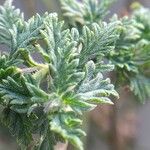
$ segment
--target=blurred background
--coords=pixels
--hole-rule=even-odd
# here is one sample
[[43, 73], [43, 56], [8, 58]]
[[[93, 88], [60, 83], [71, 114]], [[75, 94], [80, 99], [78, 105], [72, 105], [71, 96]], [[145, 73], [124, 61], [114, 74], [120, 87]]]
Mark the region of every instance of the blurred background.
[[[119, 150], [150, 150], [150, 118], [149, 120], [150, 112], [150, 102], [145, 103], [147, 104], [141, 105], [137, 104], [134, 99], [135, 97], [128, 90], [124, 88], [120, 88], [120, 98], [117, 103], [116, 116], [111, 116], [111, 111], [113, 111], [113, 106], [106, 106], [108, 105], [99, 106], [93, 111], [89, 115], [88, 113], [85, 122], [85, 128], [87, 133], [87, 137], [84, 141], [85, 145], [85, 150], [115, 150], [115, 144], [119, 145]], [[61, 12], [60, 7], [59, 0], [14, 0], [14, 5], [22, 10], [25, 14], [26, 20], [36, 13], [42, 14], [46, 11], [51, 12], [58, 12], [61, 18]], [[0, 150], [17, 150], [18, 148], [14, 138], [12, 138], [6, 128], [0, 125]], [[130, 13], [130, 6], [133, 0], [119, 0], [112, 6], [110, 15], [116, 13], [120, 16], [126, 15]], [[150, 0], [139, 0], [140, 3], [146, 7], [150, 7]], [[114, 135], [113, 130], [114, 125], [116, 128], [116, 135]], [[0, 0], [0, 5], [3, 5], [4, 0]], [[70, 145], [68, 149], [73, 150], [73, 149]], [[115, 124], [112, 124], [112, 120], [115, 120]], [[113, 137], [117, 136], [117, 140]]]

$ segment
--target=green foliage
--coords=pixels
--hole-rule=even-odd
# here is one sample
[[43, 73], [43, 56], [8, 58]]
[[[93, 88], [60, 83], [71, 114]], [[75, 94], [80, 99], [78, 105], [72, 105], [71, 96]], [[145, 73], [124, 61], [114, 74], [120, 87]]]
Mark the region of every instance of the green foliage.
[[141, 31], [141, 38], [142, 38], [148, 41], [150, 40], [150, 19], [149, 21], [150, 10], [147, 8], [145, 8], [141, 6], [140, 7], [134, 10], [133, 14], [132, 18], [133, 16], [133, 20], [134, 19], [139, 23], [141, 24], [142, 28], [138, 29]]
[[119, 34], [119, 22], [115, 21], [117, 22], [109, 23], [110, 24], [103, 23], [100, 25], [99, 25], [95, 23], [91, 24], [91, 28], [89, 28], [86, 26], [84, 26], [81, 34], [81, 40], [83, 43], [83, 51], [81, 51], [80, 58], [81, 61], [80, 62], [81, 65], [85, 63], [88, 60], [92, 58], [93, 59], [98, 57], [99, 56], [104, 54], [105, 55], [111, 51], [115, 48], [115, 43], [118, 38]]
[[9, 30], [13, 28], [14, 26], [18, 26], [18, 24], [23, 22], [23, 14], [21, 14], [19, 9], [15, 9], [13, 5], [12, 7], [12, 0], [6, 0], [3, 6], [0, 6], [0, 43], [2, 43], [6, 44], [10, 46], [11, 40], [12, 40], [10, 34]]
[[[76, 24], [80, 31], [83, 25], [88, 25], [89, 28], [83, 27], [84, 31], [80, 33], [83, 38], [89, 45], [87, 43], [87, 48], [85, 48], [85, 52], [83, 51], [81, 62], [81, 65], [87, 58], [86, 53], [90, 53], [93, 59], [96, 63], [100, 60], [101, 62], [101, 57], [99, 58], [98, 56], [104, 52], [106, 59], [111, 62], [115, 66], [115, 70], [117, 78], [117, 86], [128, 85], [141, 102], [145, 102], [149, 97], [149, 92], [148, 88], [150, 88], [149, 76], [150, 56], [150, 22], [149, 18], [150, 14], [150, 10], [139, 5], [133, 3], [134, 10], [130, 17], [124, 17], [120, 19], [115, 15], [111, 18], [109, 23], [101, 28], [102, 20], [104, 19], [105, 13], [103, 13], [108, 11], [108, 7], [113, 1], [103, 1], [85, 0], [81, 1], [71, 0], [61, 0], [62, 8], [65, 17], [69, 18], [69, 24], [76, 26]], [[89, 37], [85, 36], [94, 26], [94, 34], [91, 33]], [[91, 43], [87, 40], [97, 38], [97, 43]], [[101, 45], [101, 41], [103, 41], [103, 38], [105, 42], [102, 43], [105, 45]], [[109, 36], [110, 40], [106, 40], [108, 34]], [[88, 48], [91, 49], [96, 49], [89, 52]], [[93, 23], [94, 22], [99, 24], [97, 29], [97, 24]], [[100, 7], [104, 5], [104, 2], [106, 7]], [[117, 25], [118, 21], [120, 23]], [[101, 33], [99, 37], [99, 32]], [[98, 53], [101, 51], [102, 53]], [[106, 52], [110, 51], [110, 53]], [[80, 24], [80, 26], [77, 25]]]
[[22, 148], [22, 149], [26, 149], [27, 148], [26, 146], [30, 144], [32, 140], [32, 136], [31, 132], [32, 126], [32, 118], [27, 116], [23, 114], [20, 114], [8, 108], [5, 108], [2, 114], [3, 116], [2, 120], [4, 124], [8, 127], [11, 134], [17, 138], [17, 141]]
[[138, 75], [136, 76], [130, 80], [131, 84], [130, 82], [131, 86], [131, 91], [132, 89], [136, 96], [137, 95], [141, 101], [142, 103], [144, 99], [145, 100], [150, 97], [150, 92], [149, 90], [150, 86], [150, 82], [149, 78], [145, 78], [147, 77], [140, 75]]
[[112, 61], [112, 62], [116, 67], [116, 71], [117, 75], [120, 79], [120, 83], [117, 84], [126, 84], [130, 86], [130, 88], [142, 103], [149, 99], [150, 95], [150, 93], [148, 89], [150, 88], [150, 80], [147, 72], [149, 72], [150, 60], [150, 43], [149, 36], [150, 30], [148, 15], [150, 12], [150, 10], [142, 7], [142, 8], [135, 10], [130, 18], [126, 17], [122, 18], [122, 26], [123, 28], [119, 38], [117, 42], [116, 41], [116, 46], [115, 51], [114, 51], [107, 56], [108, 59]]
[[[114, 68], [112, 64], [107, 64], [102, 62], [104, 55], [113, 49], [118, 36], [118, 23], [103, 24], [99, 25], [95, 23], [90, 27], [84, 26], [81, 35], [77, 29], [66, 29], [63, 21], [59, 21], [57, 14], [49, 14], [45, 13], [43, 16], [37, 15], [26, 21], [21, 16], [18, 10], [16, 10], [12, 5], [12, 0], [5, 2], [4, 6], [1, 6], [0, 19], [1, 22], [0, 27], [1, 31], [0, 38], [0, 42], [10, 47], [10, 52], [7, 54], [0, 55], [0, 103], [4, 109], [1, 116], [2, 122], [8, 127], [10, 131], [16, 138], [22, 149], [28, 149], [31, 143], [34, 149], [43, 150], [53, 150], [55, 144], [59, 141], [69, 141], [79, 149], [83, 150], [83, 145], [80, 138], [86, 134], [81, 129], [83, 112], [92, 110], [99, 104], [113, 104], [110, 99], [110, 95], [118, 97], [118, 93], [114, 90], [114, 86], [110, 83], [110, 79], [106, 79], [103, 77], [103, 73]], [[42, 58], [42, 63], [36, 62], [32, 57], [32, 53], [38, 53]], [[37, 135], [37, 140], [33, 139], [33, 135]], [[99, 56], [100, 61], [93, 61]], [[3, 22], [9, 25], [4, 26]]]
[[94, 22], [98, 23], [104, 19], [104, 18], [109, 12], [108, 10], [111, 5], [115, 0], [82, 0], [81, 1], [75, 0], [61, 0], [62, 7], [63, 13], [64, 11], [64, 16], [68, 18], [71, 24], [74, 25], [78, 24], [78, 23], [82, 25], [88, 25], [93, 23]]

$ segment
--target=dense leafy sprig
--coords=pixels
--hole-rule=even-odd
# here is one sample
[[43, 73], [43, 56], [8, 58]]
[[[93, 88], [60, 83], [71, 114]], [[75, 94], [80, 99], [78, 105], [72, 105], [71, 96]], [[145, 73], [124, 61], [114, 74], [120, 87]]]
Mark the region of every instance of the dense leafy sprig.
[[11, 0], [7, 0], [7, 2], [6, 0], [3, 6], [0, 6], [0, 43], [9, 45], [10, 47], [11, 39], [12, 41], [10, 34], [11, 34], [9, 30], [11, 30], [15, 25], [17, 28], [20, 23], [21, 25], [23, 21], [23, 17], [24, 19], [22, 12], [21, 14], [19, 9], [15, 9], [15, 7], [11, 5], [12, 3], [12, 1]]
[[[128, 85], [135, 95], [137, 95], [140, 101], [143, 102], [150, 97], [150, 93], [148, 89], [150, 88], [149, 74], [150, 58], [150, 23], [149, 19], [150, 11], [148, 8], [141, 7], [138, 3], [132, 5], [136, 8], [130, 17], [127, 16], [119, 19], [115, 16], [111, 18], [111, 23], [108, 23], [109, 29], [106, 28], [109, 35], [111, 28], [109, 27], [116, 22], [120, 21], [119, 25], [118, 27], [115, 25], [116, 28], [120, 28], [120, 31], [118, 37], [113, 34], [111, 35], [118, 39], [114, 45], [114, 49], [109, 47], [109, 44], [105, 43], [105, 46], [102, 46], [103, 49], [106, 45], [106, 49], [112, 51], [109, 53], [105, 53], [105, 58], [115, 65], [115, 70], [117, 78], [117, 86], [124, 85]], [[87, 25], [90, 29], [94, 21], [100, 25], [103, 19], [103, 14], [100, 14], [101, 11], [95, 11], [100, 9], [105, 11], [109, 8], [105, 6], [103, 10], [100, 6], [104, 5], [104, 1], [99, 2], [99, 1], [86, 0], [81, 2], [74, 0], [67, 0], [62, 2], [62, 8], [64, 12], [64, 16], [66, 16], [71, 20], [70, 24], [77, 25], [74, 23], [80, 23], [79, 30], [82, 26]], [[99, 53], [101, 46], [100, 35], [98, 39], [96, 36], [98, 44], [93, 44], [98, 46], [97, 53]], [[107, 4], [111, 4], [112, 1], [106, 1]], [[89, 12], [89, 17], [85, 17], [88, 13]], [[105, 38], [107, 38], [107, 34], [105, 34]], [[81, 4], [81, 11], [79, 5]], [[90, 36], [89, 39], [94, 37]], [[88, 49], [85, 51], [88, 52]], [[91, 45], [87, 46], [90, 47]], [[80, 33], [83, 34], [85, 33]], [[86, 55], [85, 56], [87, 59]]]
[[116, 71], [117, 75], [120, 79], [120, 83], [127, 84], [134, 93], [136, 95], [137, 95], [140, 101], [143, 102], [149, 98], [150, 96], [149, 87], [150, 89], [150, 82], [148, 72], [150, 64], [150, 50], [149, 52], [150, 45], [149, 34], [150, 32], [149, 27], [150, 29], [150, 24], [147, 16], [150, 12], [150, 10], [146, 9], [142, 7], [134, 11], [132, 16], [130, 18], [124, 17], [122, 20], [123, 25], [123, 29], [117, 42], [116, 43], [116, 47], [115, 51], [114, 51], [108, 55], [108, 59], [112, 61], [112, 62], [116, 67]]
[[[100, 25], [99, 25], [96, 23], [91, 24], [91, 27], [89, 28], [86, 26], [84, 26], [81, 34], [81, 40], [83, 43], [83, 51], [81, 51], [80, 58], [81, 61], [80, 62], [81, 65], [89, 59], [99, 58], [98, 57], [98, 56], [105, 55], [111, 51], [115, 48], [115, 43], [118, 38], [119, 34], [118, 27], [119, 29], [119, 22], [115, 21], [117, 22], [110, 23], [108, 24], [104, 22]], [[100, 62], [100, 59], [99, 60]]]
[[[112, 104], [110, 97], [112, 95], [119, 97], [109, 79], [104, 79], [102, 74], [104, 71], [113, 69], [113, 65], [108, 65], [101, 62], [104, 54], [109, 52], [113, 47], [118, 36], [117, 31], [118, 33], [115, 22], [108, 25], [103, 23], [99, 25], [95, 23], [90, 27], [84, 26], [82, 30], [83, 34], [81, 36], [76, 28], [66, 29], [63, 22], [59, 20], [57, 14], [44, 14], [43, 16], [37, 15], [26, 21], [21, 17], [20, 12], [13, 7], [11, 0], [7, 0], [3, 6], [1, 6], [0, 19], [0, 27], [1, 31], [0, 38], [0, 42], [5, 44], [10, 47], [10, 51], [7, 55], [5, 54], [0, 55], [0, 104], [3, 106], [2, 121], [9, 129], [12, 134], [16, 137], [22, 149], [27, 149], [31, 144], [35, 149], [42, 150], [53, 150], [55, 144], [59, 141], [69, 141], [79, 149], [83, 150], [83, 145], [81, 141], [81, 137], [86, 134], [81, 129], [82, 119], [81, 117], [84, 111], [89, 111], [97, 106], [97, 104], [104, 104], [102, 103]], [[39, 53], [42, 59], [42, 63], [37, 62], [32, 58], [32, 53]], [[102, 58], [96, 64], [94, 61], [97, 57]], [[33, 138], [33, 134], [38, 135], [35, 141]], [[4, 26], [3, 22], [9, 25]]]
[[63, 13], [64, 11], [64, 16], [67, 17], [72, 25], [78, 25], [76, 24], [87, 25], [94, 23], [92, 22], [100, 23], [108, 13], [109, 12], [108, 10], [111, 5], [115, 0], [81, 0], [82, 1], [74, 0], [61, 0], [62, 7]]

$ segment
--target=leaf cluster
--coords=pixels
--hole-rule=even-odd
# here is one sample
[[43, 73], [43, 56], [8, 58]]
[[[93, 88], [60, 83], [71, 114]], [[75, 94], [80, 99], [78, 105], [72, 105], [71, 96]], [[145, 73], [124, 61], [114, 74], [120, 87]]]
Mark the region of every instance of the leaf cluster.
[[[118, 97], [118, 95], [110, 81], [110, 79], [102, 77], [104, 72], [113, 69], [113, 65], [109, 64], [105, 64], [102, 62], [104, 55], [114, 48], [114, 45], [118, 36], [118, 29], [115, 25], [119, 23], [112, 23], [108, 24], [104, 23], [100, 25], [96, 23], [92, 24], [91, 27], [84, 26], [79, 33], [78, 29], [75, 28], [69, 29], [65, 27], [64, 22], [59, 20], [57, 14], [54, 13], [50, 14], [46, 13], [41, 16], [37, 14], [29, 20], [25, 21], [22, 16], [19, 10], [14, 7], [11, 0], [7, 0], [3, 6], [1, 6], [0, 17], [0, 42], [6, 45], [10, 51], [7, 54], [3, 53], [0, 56], [0, 104], [3, 108], [3, 112], [1, 116], [2, 121], [9, 129], [12, 134], [16, 137], [18, 142], [22, 149], [27, 149], [31, 144], [34, 149], [43, 150], [53, 150], [55, 144], [59, 141], [69, 141], [79, 149], [83, 150], [83, 145], [80, 138], [86, 134], [81, 129], [83, 112], [92, 110], [99, 104], [113, 104], [109, 97], [112, 95]], [[41, 58], [41, 62], [35, 61], [33, 56], [36, 52]], [[100, 61], [94, 61], [98, 57]], [[35, 140], [33, 135], [37, 135]]]
[[98, 23], [100, 23], [106, 16], [109, 12], [108, 9], [109, 9], [111, 5], [115, 0], [80, 0], [82, 1], [74, 0], [61, 0], [62, 8], [64, 17], [67, 18], [69, 22], [73, 25], [79, 25], [77, 24], [84, 25], [89, 25], [93, 23], [93, 22]]
[[149, 70], [150, 62], [150, 42], [149, 37], [150, 29], [149, 31], [150, 26], [148, 15], [150, 14], [150, 10], [142, 7], [139, 7], [141, 8], [135, 10], [130, 17], [125, 17], [121, 19], [123, 24], [123, 28], [118, 41], [116, 42], [116, 46], [115, 51], [114, 51], [108, 55], [108, 59], [110, 59], [116, 67], [116, 73], [122, 84], [129, 85], [130, 89], [134, 92], [134, 94], [138, 96], [138, 97], [141, 102], [145, 102], [150, 96], [149, 88], [150, 88]]
[[[115, 25], [115, 27], [119, 30], [118, 34], [118, 38], [115, 36], [117, 39], [113, 46], [115, 47], [110, 50], [110, 53], [105, 53], [105, 59], [109, 61], [115, 66], [115, 70], [117, 81], [116, 85], [119, 87], [123, 85], [125, 86], [129, 86], [131, 90], [134, 94], [138, 96], [138, 98], [141, 102], [145, 102], [150, 96], [149, 88], [150, 88], [149, 72], [150, 60], [150, 22], [149, 18], [150, 14], [150, 10], [141, 6], [140, 4], [135, 3], [131, 6], [136, 9], [134, 9], [130, 16], [126, 16], [122, 18], [118, 18], [116, 14], [110, 19], [110, 23], [108, 23], [108, 27], [114, 23], [119, 22], [119, 26]], [[104, 1], [101, 2], [99, 1], [86, 0], [81, 2], [74, 0], [67, 0], [62, 2], [62, 8], [64, 11], [64, 16], [67, 16], [72, 22], [68, 22], [71, 24], [73, 22], [79, 23], [82, 25], [77, 27], [80, 29], [84, 25], [88, 25], [91, 29], [92, 22], [96, 22], [100, 25], [103, 20], [105, 13], [100, 14], [101, 10], [108, 10], [108, 7], [99, 7], [104, 4]], [[104, 48], [106, 45], [106, 49], [109, 49], [107, 43], [101, 47]], [[108, 32], [108, 34], [115, 35], [108, 31], [111, 29], [110, 26], [109, 29], [106, 29]], [[98, 37], [99, 48], [101, 46], [101, 42]], [[113, 1], [106, 1], [107, 4], [111, 4]], [[80, 11], [79, 3], [82, 6]], [[107, 38], [106, 33], [104, 38]], [[95, 62], [99, 60], [98, 57]], [[76, 13], [78, 11], [79, 15]], [[89, 17], [84, 17], [87, 15]], [[101, 3], [100, 5], [97, 3]], [[76, 25], [75, 23], [72, 25]]]

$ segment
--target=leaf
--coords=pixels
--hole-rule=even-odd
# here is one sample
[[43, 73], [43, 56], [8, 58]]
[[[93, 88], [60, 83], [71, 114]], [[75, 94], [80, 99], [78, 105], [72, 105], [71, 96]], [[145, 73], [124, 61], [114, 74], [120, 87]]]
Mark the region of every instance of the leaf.
[[130, 79], [131, 89], [138, 98], [139, 98], [140, 102], [145, 103], [145, 101], [149, 99], [150, 97], [150, 90], [149, 92], [150, 86], [150, 82], [149, 78], [145, 78], [147, 77], [140, 75], [139, 75], [135, 76], [136, 77]]
[[2, 114], [3, 116], [2, 121], [9, 129], [12, 135], [16, 137], [19, 144], [23, 149], [28, 147], [26, 146], [28, 145], [31, 143], [32, 137], [31, 132], [32, 126], [32, 122], [31, 124], [32, 119], [27, 117], [27, 116], [23, 114], [23, 115], [20, 114], [13, 111], [9, 109], [4, 109], [4, 110]]
[[4, 70], [5, 69], [0, 69], [0, 82], [2, 82], [2, 80], [7, 78], [9, 76], [13, 76], [16, 72], [17, 69], [14, 67], [8, 67], [8, 68]]
[[133, 12], [133, 16], [132, 14], [133, 19], [135, 19], [137, 23], [141, 24], [142, 26], [142, 28], [139, 27], [138, 29], [141, 31], [141, 36], [142, 38], [148, 40], [149, 42], [150, 38], [150, 23], [149, 18], [148, 20], [150, 14], [150, 10], [149, 8], [145, 8], [141, 6], [139, 9], [135, 9]]
[[12, 4], [12, 0], [6, 0], [3, 6], [0, 6], [0, 43], [3, 43], [9, 46], [10, 46], [11, 40], [11, 38], [10, 34], [9, 29], [12, 29], [14, 25], [18, 26], [24, 22], [23, 19], [24, 21], [23, 15], [20, 11], [19, 9], [15, 9], [14, 5], [13, 7]]
[[19, 27], [13, 26], [13, 27], [10, 31], [11, 36], [12, 40], [11, 47], [11, 54], [15, 55], [14, 56], [18, 55], [18, 50], [26, 48], [26, 49], [30, 50], [32, 49], [33, 51], [33, 47], [32, 47], [37, 40], [41, 39], [40, 33], [41, 32], [39, 31], [44, 29], [44, 24], [42, 23], [48, 19], [48, 15], [46, 12], [42, 17], [38, 14], [30, 19], [26, 22], [24, 24], [21, 29]]
[[[10, 103], [12, 105], [27, 105], [26, 107], [28, 108], [28, 104], [31, 105], [35, 103], [42, 103], [48, 100], [48, 94], [47, 94], [39, 88], [29, 83], [21, 76], [18, 78], [14, 78], [14, 79], [11, 77], [7, 77], [7, 80], [3, 80], [1, 84], [0, 85], [0, 94], [2, 95], [2, 99], [4, 99], [6, 104]], [[14, 106], [11, 108], [15, 109], [14, 108], [18, 109]], [[20, 110], [20, 106], [18, 106], [19, 108]]]
[[108, 72], [113, 71], [115, 66], [111, 63], [107, 63], [109, 64], [102, 62], [96, 64], [96, 68], [97, 72]]
[[8, 76], [12, 76], [18, 72], [19, 72], [19, 70], [16, 66], [21, 62], [21, 60], [9, 59], [8, 55], [1, 55], [0, 53], [0, 84], [4, 78], [5, 80]]
[[103, 79], [103, 75], [100, 73], [98, 73], [95, 77], [95, 69], [96, 71], [95, 65], [93, 61], [89, 61], [86, 66], [86, 74], [85, 78], [82, 82], [78, 90], [77, 91], [77, 97], [85, 102], [93, 103], [96, 104], [107, 103], [112, 104], [111, 100], [108, 98], [110, 95], [114, 95], [114, 96], [118, 97], [118, 95], [116, 91], [114, 90], [114, 86], [111, 84], [109, 79]]
[[34, 132], [35, 134], [39, 134], [41, 136], [40, 140], [36, 146], [33, 148], [36, 150], [54, 150], [54, 145], [58, 144], [56, 143], [63, 140], [55, 134], [57, 133], [55, 133], [50, 130], [50, 126], [48, 118], [46, 114], [41, 111], [38, 111], [37, 117], [39, 118], [34, 122], [34, 127], [35, 125], [34, 130], [35, 128]]
[[99, 56], [101, 56], [108, 53], [114, 49], [115, 47], [115, 43], [118, 38], [119, 33], [118, 30], [118, 22], [115, 22], [107, 24], [102, 24], [101, 26], [95, 23], [92, 24], [92, 29], [91, 29], [86, 26], [83, 27], [81, 41], [82, 39], [83, 47], [80, 54], [80, 65], [84, 65], [86, 62]]
[[116, 43], [116, 47], [115, 50], [107, 55], [107, 58], [112, 61], [112, 62], [115, 66], [115, 70], [117, 75], [117, 83], [121, 85], [128, 84], [129, 84], [131, 90], [138, 98], [140, 102], [145, 102], [149, 97], [149, 90], [148, 92], [149, 84], [148, 76], [149, 66], [149, 62], [150, 58], [149, 49], [150, 41], [149, 43], [150, 24], [148, 18], [150, 12], [149, 9], [147, 9], [142, 7], [138, 9], [137, 9], [132, 13], [131, 17], [125, 17], [121, 19], [122, 25], [122, 30], [119, 38]]
[[20, 59], [14, 59], [13, 57], [11, 60], [7, 54], [1, 54], [0, 52], [0, 69], [5, 69], [11, 66], [16, 66], [22, 62]]
[[[85, 135], [85, 133], [76, 127], [79, 125], [74, 124], [74, 126], [72, 126], [72, 121], [75, 121], [76, 122], [75, 118], [71, 118], [70, 116], [64, 114], [63, 116], [63, 114], [59, 114], [54, 117], [50, 123], [51, 127], [51, 130], [61, 135], [63, 138], [68, 140], [80, 150], [83, 150], [83, 145], [80, 139], [80, 135], [81, 136]], [[71, 126], [70, 128], [70, 124], [71, 122]]]
[[77, 25], [75, 24], [79, 23], [83, 25], [89, 25], [93, 23], [94, 22], [98, 23], [103, 20], [105, 16], [109, 13], [108, 9], [109, 9], [111, 5], [114, 1], [115, 0], [103, 0], [99, 1], [93, 0], [85, 0], [81, 1], [73, 0], [61, 0], [61, 3], [64, 17], [65, 17], [69, 20], [72, 25]]
[[39, 88], [38, 88], [35, 86], [29, 83], [26, 83], [27, 88], [30, 92], [30, 95], [32, 95], [32, 101], [33, 99], [36, 103], [36, 100], [38, 102], [39, 101], [43, 101], [44, 103], [44, 101], [49, 99], [49, 95], [45, 92]]
[[53, 144], [54, 139], [52, 138], [52, 134], [49, 130], [48, 128], [48, 131], [45, 137], [42, 137], [41, 142], [37, 147], [37, 148], [34, 149], [39, 150], [54, 150], [54, 146], [53, 148], [54, 142]]

